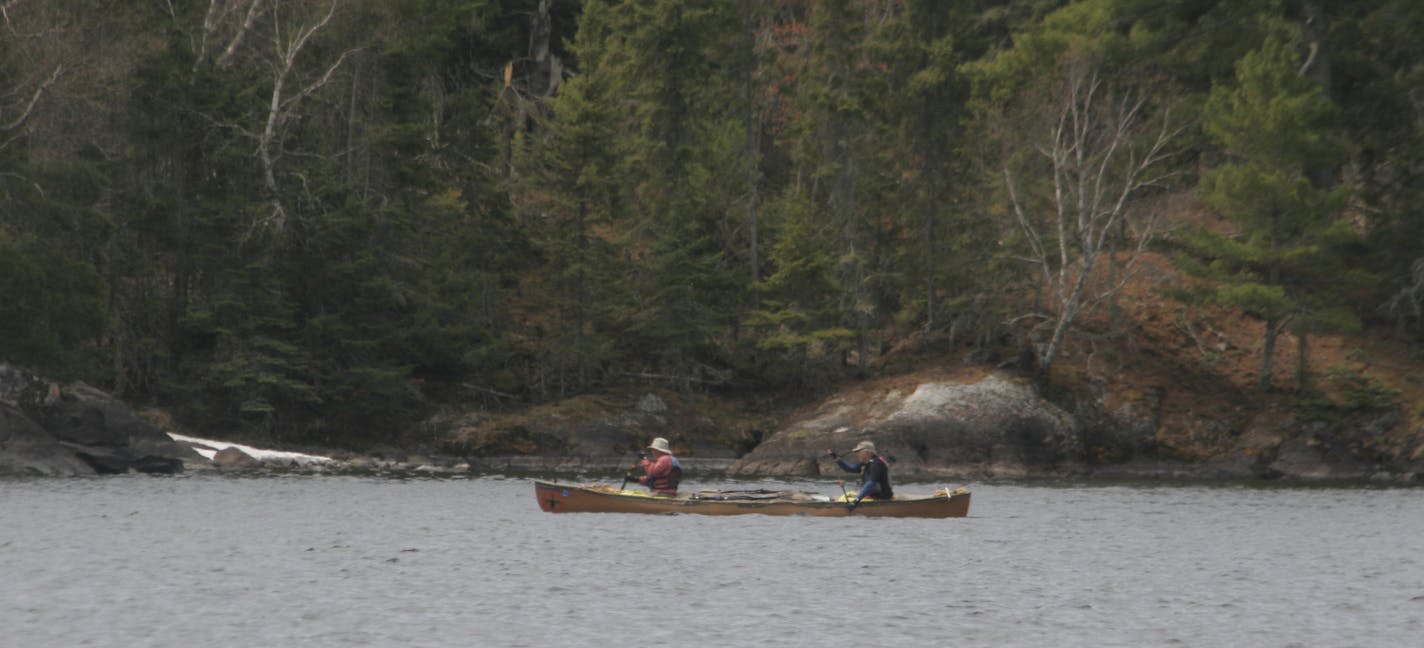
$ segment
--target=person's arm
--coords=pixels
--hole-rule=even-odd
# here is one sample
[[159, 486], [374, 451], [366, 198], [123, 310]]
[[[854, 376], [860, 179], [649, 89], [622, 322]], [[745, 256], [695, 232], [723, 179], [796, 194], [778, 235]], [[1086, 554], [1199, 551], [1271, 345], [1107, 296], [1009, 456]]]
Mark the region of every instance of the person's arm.
[[837, 457], [835, 460], [837, 465], [845, 472], [859, 472], [860, 468], [860, 463], [852, 464], [847, 462], [843, 459]]
[[646, 473], [643, 483], [648, 483], [654, 477], [660, 477], [668, 475], [672, 469], [672, 462], [669, 455], [663, 455], [653, 462], [644, 461], [644, 469]]
[[860, 488], [856, 496], [856, 502], [870, 495], [879, 495], [879, 483], [874, 480], [867, 480]]

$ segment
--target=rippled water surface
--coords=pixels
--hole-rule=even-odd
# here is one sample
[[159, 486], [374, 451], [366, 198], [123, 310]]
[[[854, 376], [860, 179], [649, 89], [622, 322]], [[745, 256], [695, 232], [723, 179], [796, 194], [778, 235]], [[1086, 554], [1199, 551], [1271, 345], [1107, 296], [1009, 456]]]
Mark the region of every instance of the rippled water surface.
[[[513, 478], [414, 479], [192, 476], [0, 481], [0, 646], [627, 646], [660, 643], [685, 646], [1407, 646], [1424, 637], [1424, 490], [1279, 488], [977, 485], [970, 518], [943, 520], [541, 513], [530, 480]], [[831, 494], [835, 485], [796, 482], [789, 486]], [[935, 486], [903, 485], [905, 492], [927, 492]], [[692, 488], [727, 485], [692, 481]]]

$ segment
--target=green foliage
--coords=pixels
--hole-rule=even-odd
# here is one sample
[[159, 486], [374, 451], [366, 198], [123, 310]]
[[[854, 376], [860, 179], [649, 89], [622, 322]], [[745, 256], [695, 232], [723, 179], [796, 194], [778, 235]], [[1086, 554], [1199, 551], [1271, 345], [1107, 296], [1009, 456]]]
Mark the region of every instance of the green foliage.
[[934, 331], [959, 318], [987, 280], [981, 274], [984, 249], [995, 234], [991, 222], [975, 216], [966, 205], [977, 188], [971, 184], [973, 147], [969, 133], [970, 114], [966, 106], [971, 84], [960, 68], [968, 56], [964, 50], [976, 35], [964, 26], [970, 24], [970, 9], [961, 4], [930, 2], [907, 2], [904, 10], [878, 25], [868, 36], [866, 50], [884, 73], [871, 75], [868, 107], [883, 144], [881, 150], [871, 149], [876, 174], [867, 185], [867, 193], [884, 197], [877, 201], [875, 241], [882, 254], [866, 281], [882, 322], [893, 314]]
[[1297, 398], [1293, 407], [1297, 413], [1308, 418], [1333, 421], [1352, 413], [1396, 409], [1399, 405], [1399, 391], [1384, 385], [1355, 366], [1335, 366], [1326, 371], [1320, 390], [1312, 390]]
[[1231, 284], [1222, 287], [1215, 293], [1219, 303], [1235, 307], [1255, 316], [1263, 318], [1280, 318], [1290, 311], [1293, 303], [1287, 298], [1283, 287], [1250, 282]]
[[[576, 154], [568, 150], [550, 158], [577, 169], [575, 185], [554, 191], [575, 196], [590, 213], [579, 215], [599, 221], [607, 239], [622, 247], [618, 255], [633, 264], [615, 281], [605, 273], [592, 274], [588, 280], [618, 287], [608, 292], [613, 308], [604, 334], [617, 336], [617, 354], [633, 365], [686, 381], [724, 362], [719, 343], [737, 316], [739, 283], [737, 268], [729, 262], [740, 248], [726, 226], [725, 205], [734, 201], [723, 178], [731, 168], [737, 139], [723, 135], [741, 120], [734, 108], [738, 91], [731, 78], [717, 71], [737, 40], [725, 38], [738, 22], [737, 5], [723, 2], [660, 0], [649, 2], [592, 3], [585, 8], [574, 48], [590, 81], [574, 91], [588, 90], [582, 111], [596, 122], [555, 126], [558, 137], [568, 128], [598, 128]], [[587, 238], [588, 220], [570, 221], [566, 215], [563, 222], [577, 222], [575, 235]], [[555, 104], [567, 116], [577, 116], [578, 107]], [[611, 113], [607, 104], [623, 108]]]
[[539, 385], [549, 384], [555, 394], [588, 388], [602, 381], [604, 368], [615, 357], [611, 332], [616, 325], [611, 304], [618, 302], [621, 286], [616, 242], [603, 235], [615, 221], [617, 155], [615, 138], [616, 114], [605, 77], [587, 73], [564, 82], [560, 94], [549, 103], [549, 119], [542, 131], [528, 137], [515, 162], [523, 192], [534, 196], [520, 214], [542, 267], [538, 273], [547, 279], [530, 285], [529, 301], [538, 311], [550, 314], [547, 329], [532, 343], [538, 364]]
[[[93, 12], [63, 3], [16, 4], [0, 46], [0, 358], [176, 407], [198, 425], [294, 440], [376, 440], [397, 434], [438, 406], [485, 393], [500, 401], [553, 399], [652, 374], [694, 385], [815, 387], [846, 375], [848, 361], [873, 359], [876, 339], [912, 330], [949, 331], [983, 349], [1005, 343], [999, 333], [1037, 297], [1024, 277], [996, 163], [1030, 150], [1006, 117], [1042, 111], [1042, 87], [1066, 55], [1091, 57], [1113, 81], [1156, 80], [1173, 92], [1151, 107], [1204, 127], [1192, 137], [1203, 200], [1227, 221], [1185, 237], [1182, 264], [1221, 287], [1199, 299], [1230, 305], [1302, 335], [1357, 331], [1390, 293], [1405, 320], [1418, 250], [1424, 145], [1419, 145], [1420, 11], [1404, 0], [1329, 3], [1334, 83], [1325, 88], [1300, 75], [1299, 4], [1270, 1], [1022, 0], [995, 2], [796, 0], [775, 3], [710, 0], [344, 0], [287, 69], [274, 46], [324, 17], [327, 2], [264, 3], [238, 47], [224, 55], [246, 16], [208, 14], [208, 3], [136, 3]], [[52, 24], [36, 26], [29, 8], [43, 5]], [[1348, 402], [1376, 402], [1365, 384]], [[556, 93], [539, 78], [562, 70]], [[35, 113], [11, 126], [34, 95]], [[64, 73], [36, 93], [60, 62]], [[279, 80], [285, 92], [269, 122]]]
[[1366, 0], [1331, 7], [1332, 95], [1340, 103], [1343, 114], [1341, 122], [1357, 152], [1353, 158], [1359, 162], [1357, 199], [1367, 228], [1369, 254], [1361, 263], [1379, 278], [1370, 297], [1381, 304], [1379, 314], [1395, 325], [1398, 332], [1424, 341], [1424, 319], [1416, 314], [1420, 285], [1415, 270], [1424, 259], [1418, 242], [1424, 239], [1424, 220], [1419, 207], [1424, 201], [1424, 139], [1421, 135], [1423, 103], [1415, 90], [1424, 80], [1424, 43], [1410, 35], [1424, 27], [1424, 12], [1408, 0]]
[[6, 142], [5, 132], [0, 129], [0, 144], [12, 144], [10, 151], [0, 146], [0, 362], [16, 362], [39, 372], [66, 379], [95, 379], [97, 362], [103, 355], [100, 345], [110, 323], [104, 302], [105, 288], [96, 263], [113, 228], [97, 207], [105, 194], [108, 181], [103, 166], [89, 154], [74, 160], [47, 160], [13, 139]]
[[828, 253], [833, 247], [828, 240], [829, 230], [814, 219], [814, 209], [804, 196], [790, 194], [769, 205], [769, 216], [782, 224], [768, 262], [776, 270], [757, 285], [758, 303], [746, 316], [745, 325], [751, 331], [758, 363], [753, 371], [774, 384], [803, 384], [823, 379], [824, 375], [839, 364], [854, 340], [854, 331], [843, 326], [836, 298], [838, 291], [835, 275], [835, 261]]
[[[1297, 73], [1300, 57], [1280, 33], [1272, 33], [1258, 50], [1248, 53], [1238, 63], [1235, 87], [1218, 86], [1205, 107], [1205, 130], [1224, 144], [1228, 153], [1258, 168], [1261, 176], [1280, 175], [1301, 167], [1339, 159], [1344, 152], [1344, 143], [1331, 131], [1339, 112], [1324, 96], [1318, 85]], [[1276, 185], [1296, 182], [1294, 177], [1265, 177], [1262, 181]], [[1274, 193], [1299, 194], [1301, 189], [1273, 185]]]
[[97, 344], [106, 324], [101, 280], [92, 266], [67, 259], [32, 239], [21, 241], [11, 240], [0, 228], [0, 358], [61, 379], [87, 378], [97, 354]]
[[[1277, 324], [1289, 317], [1298, 334], [1357, 331], [1359, 322], [1348, 314], [1344, 302], [1348, 297], [1339, 280], [1348, 264], [1343, 254], [1356, 236], [1338, 217], [1350, 192], [1346, 184], [1329, 185], [1347, 148], [1334, 128], [1339, 113], [1314, 82], [1298, 74], [1298, 56], [1278, 29], [1256, 50], [1239, 60], [1235, 85], [1216, 87], [1205, 107], [1205, 128], [1229, 153], [1228, 161], [1207, 172], [1202, 180], [1203, 200], [1228, 218], [1235, 228], [1234, 235], [1200, 231], [1191, 238], [1199, 252], [1209, 258], [1213, 277], [1222, 282], [1216, 296], [1219, 302], [1237, 307], [1266, 321], [1266, 341], [1261, 374], [1262, 385], [1268, 386]], [[1297, 371], [1304, 381], [1305, 366]]]

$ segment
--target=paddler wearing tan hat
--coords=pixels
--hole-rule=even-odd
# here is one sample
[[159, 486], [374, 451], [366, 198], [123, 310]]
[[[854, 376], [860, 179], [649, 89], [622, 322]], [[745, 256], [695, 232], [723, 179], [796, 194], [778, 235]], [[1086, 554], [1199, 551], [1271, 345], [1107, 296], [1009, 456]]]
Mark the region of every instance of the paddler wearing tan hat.
[[847, 503], [847, 508], [853, 509], [866, 497], [877, 499], [892, 499], [893, 493], [890, 482], [888, 463], [876, 451], [874, 444], [868, 440], [862, 440], [851, 451], [858, 461], [852, 463], [842, 459], [832, 450], [827, 450], [827, 455], [836, 461], [837, 465], [846, 472], [859, 473], [861, 478], [861, 486], [854, 498]]
[[681, 464], [672, 453], [668, 440], [658, 436], [647, 447], [652, 457], [643, 456], [639, 463], [645, 474], [640, 477], [629, 477], [649, 487], [651, 494], [663, 496], [676, 496], [682, 472]]

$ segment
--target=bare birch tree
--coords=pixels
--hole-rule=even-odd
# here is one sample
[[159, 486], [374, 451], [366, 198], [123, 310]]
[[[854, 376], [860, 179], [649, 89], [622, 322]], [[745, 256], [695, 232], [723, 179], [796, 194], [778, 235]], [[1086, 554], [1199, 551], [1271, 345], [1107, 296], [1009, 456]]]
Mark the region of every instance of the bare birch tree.
[[[1166, 110], [1150, 125], [1147, 99], [1132, 93], [1118, 93], [1100, 77], [1097, 63], [1073, 57], [1060, 68], [1060, 75], [1046, 112], [1025, 131], [1039, 140], [1031, 148], [1042, 163], [1040, 177], [1027, 178], [1024, 168], [1005, 163], [1002, 171], [1016, 222], [1026, 241], [1029, 254], [1024, 260], [1034, 265], [1050, 301], [1036, 330], [1051, 330], [1047, 340], [1035, 344], [1039, 367], [1046, 375], [1063, 349], [1064, 341], [1077, 319], [1099, 303], [1115, 296], [1131, 277], [1136, 263], [1155, 235], [1156, 216], [1150, 212], [1134, 219], [1134, 199], [1175, 175], [1167, 163], [1172, 154], [1168, 147], [1180, 130], [1172, 125]], [[1120, 272], [1106, 282], [1094, 275], [1105, 258], [1113, 259], [1118, 232], [1125, 232]]]
[[[331, 0], [324, 10], [311, 11], [312, 5], [306, 2], [295, 3], [298, 9], [284, 11], [280, 0], [210, 0], [202, 26], [197, 35], [195, 69], [206, 64], [218, 70], [231, 70], [246, 49], [271, 71], [271, 87], [261, 126], [224, 124], [254, 141], [269, 209], [251, 224], [251, 230], [283, 231], [289, 215], [278, 167], [283, 154], [283, 127], [296, 117], [302, 102], [329, 84], [343, 64], [358, 48], [346, 49], [333, 61], [318, 67], [322, 72], [305, 74], [298, 62], [317, 36], [332, 24], [342, 0]], [[252, 44], [262, 35], [271, 49]], [[303, 15], [309, 16], [309, 22], [300, 22]], [[295, 25], [287, 24], [295, 17]]]
[[65, 67], [61, 64], [56, 64], [50, 75], [34, 87], [15, 89], [0, 88], [0, 150], [7, 148], [18, 135], [19, 130], [29, 118], [49, 87], [59, 78]]
[[[47, 60], [55, 58], [41, 55], [28, 66], [32, 69], [21, 69], [9, 71], [0, 68], [0, 152], [9, 147], [20, 135], [24, 126], [51, 87], [63, 74], [65, 67], [63, 61]], [[42, 27], [20, 28], [11, 14], [22, 8], [19, 0], [8, 0], [0, 3], [0, 39], [8, 39], [11, 43], [28, 42], [42, 42], [47, 39]], [[34, 23], [40, 23], [39, 17], [32, 17]], [[43, 68], [42, 72], [33, 72], [37, 68]], [[1, 67], [6, 61], [0, 61]]]
[[[264, 11], [264, 0], [210, 0], [196, 49], [195, 68], [209, 62], [211, 52], [221, 52], [211, 61], [217, 68], [225, 69], [231, 66], [233, 58]], [[175, 12], [170, 0], [169, 9], [171, 14]]]
[[311, 25], [299, 25], [291, 32], [284, 32], [279, 17], [274, 13], [272, 39], [276, 65], [266, 122], [258, 140], [258, 150], [263, 169], [263, 175], [272, 209], [267, 224], [277, 232], [284, 228], [287, 216], [275, 169], [280, 152], [279, 129], [294, 113], [301, 102], [329, 83], [344, 61], [357, 50], [353, 49], [345, 51], [314, 80], [299, 85], [294, 90], [287, 85], [293, 81], [296, 60], [315, 35], [327, 27], [335, 13], [339, 1], [333, 0], [326, 14]]

